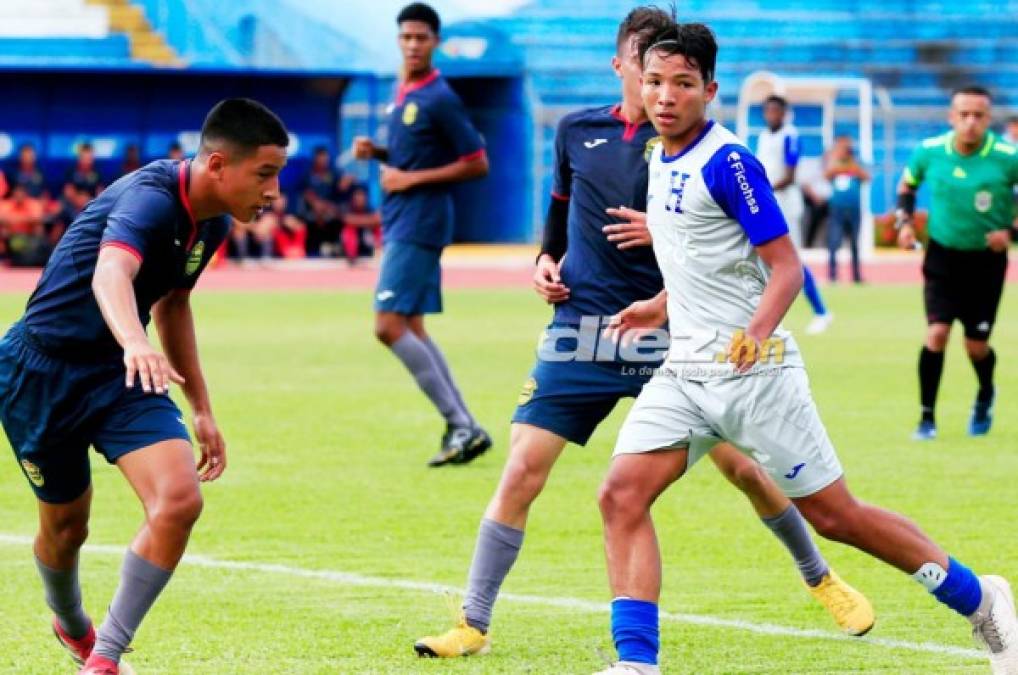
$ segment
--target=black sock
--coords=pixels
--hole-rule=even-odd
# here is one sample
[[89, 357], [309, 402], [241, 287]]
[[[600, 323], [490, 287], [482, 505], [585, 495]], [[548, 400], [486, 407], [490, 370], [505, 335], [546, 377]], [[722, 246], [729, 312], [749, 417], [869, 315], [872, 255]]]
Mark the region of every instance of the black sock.
[[972, 360], [972, 364], [977, 376], [979, 383], [979, 389], [977, 395], [977, 401], [983, 403], [989, 402], [993, 395], [993, 373], [996, 361], [995, 353], [991, 347], [987, 355], [981, 360]]
[[934, 352], [924, 346], [921, 351], [919, 361], [919, 373], [921, 396], [922, 420], [933, 422], [935, 405], [944, 363], [944, 352]]

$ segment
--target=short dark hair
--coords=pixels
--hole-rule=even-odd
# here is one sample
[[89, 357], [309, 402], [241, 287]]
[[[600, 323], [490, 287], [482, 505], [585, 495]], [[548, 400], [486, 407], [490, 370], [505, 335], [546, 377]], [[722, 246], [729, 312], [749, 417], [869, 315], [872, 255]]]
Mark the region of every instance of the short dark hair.
[[327, 146], [322, 144], [314, 146], [312, 154], [315, 155], [324, 154], [328, 154], [329, 150]]
[[700, 23], [686, 23], [682, 24], [672, 21], [671, 25], [641, 41], [640, 52], [641, 63], [645, 66], [648, 54], [652, 51], [661, 52], [666, 56], [683, 55], [687, 62], [698, 69], [705, 84], [713, 81], [714, 77], [718, 47], [715, 36], [709, 27]]
[[953, 90], [951, 97], [952, 99], [957, 95], [962, 94], [983, 96], [992, 102], [993, 98], [989, 90], [983, 86], [977, 85], [967, 85], [965, 86], [959, 87]]
[[1006, 125], [1017, 124], [1018, 124], [1018, 115], [1010, 115], [1010, 116], [1006, 118], [1005, 123]]
[[201, 146], [203, 152], [212, 144], [224, 142], [234, 146], [243, 154], [255, 151], [259, 147], [265, 145], [274, 145], [286, 148], [289, 144], [289, 137], [286, 129], [282, 122], [275, 114], [262, 104], [254, 100], [243, 98], [233, 98], [220, 101], [208, 113], [201, 130]]
[[181, 143], [176, 141], [170, 143], [167, 149], [171, 152], [184, 150]]
[[441, 21], [437, 12], [430, 6], [424, 3], [418, 2], [414, 2], [404, 7], [397, 16], [396, 23], [399, 25], [406, 21], [418, 21], [428, 24], [435, 35], [439, 34], [441, 26]]
[[77, 149], [80, 153], [80, 151], [94, 151], [93, 144], [89, 141], [84, 141], [79, 144]]
[[646, 39], [675, 25], [675, 9], [673, 5], [670, 13], [658, 7], [650, 6], [640, 6], [631, 10], [619, 25], [616, 36], [616, 52], [620, 50], [623, 43], [631, 36], [637, 37], [638, 44], [642, 44]]
[[788, 106], [788, 102], [787, 99], [779, 95], [771, 94], [764, 100], [763, 105], [765, 106], [769, 104], [776, 104], [780, 106], [783, 110], [787, 110]]

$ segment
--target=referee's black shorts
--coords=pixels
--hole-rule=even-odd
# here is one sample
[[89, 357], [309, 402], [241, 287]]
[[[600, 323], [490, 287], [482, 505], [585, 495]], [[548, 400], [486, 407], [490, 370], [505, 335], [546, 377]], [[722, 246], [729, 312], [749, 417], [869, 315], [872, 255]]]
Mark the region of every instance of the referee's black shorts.
[[994, 252], [989, 249], [977, 251], [968, 251], [946, 247], [930, 239], [923, 264], [925, 308], [928, 324], [939, 323], [951, 324], [955, 319], [963, 323], [966, 339], [987, 341], [992, 330], [1003, 289], [1008, 261], [1006, 252]]

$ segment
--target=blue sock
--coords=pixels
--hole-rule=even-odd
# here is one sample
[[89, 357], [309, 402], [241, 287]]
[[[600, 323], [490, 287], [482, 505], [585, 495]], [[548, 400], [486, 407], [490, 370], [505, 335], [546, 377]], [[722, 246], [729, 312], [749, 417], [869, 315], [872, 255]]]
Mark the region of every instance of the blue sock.
[[803, 270], [804, 278], [803, 291], [810, 304], [815, 315], [820, 316], [824, 316], [827, 312], [814, 277], [809, 267], [804, 265]]
[[968, 617], [978, 609], [982, 598], [982, 589], [978, 577], [968, 568], [953, 558], [949, 558], [949, 566], [946, 572], [937, 563], [927, 563], [912, 576], [927, 588], [938, 600], [962, 615]]
[[656, 665], [658, 660], [659, 641], [658, 606], [653, 602], [622, 598], [617, 598], [611, 602], [611, 626], [613, 638], [620, 661], [641, 663]]

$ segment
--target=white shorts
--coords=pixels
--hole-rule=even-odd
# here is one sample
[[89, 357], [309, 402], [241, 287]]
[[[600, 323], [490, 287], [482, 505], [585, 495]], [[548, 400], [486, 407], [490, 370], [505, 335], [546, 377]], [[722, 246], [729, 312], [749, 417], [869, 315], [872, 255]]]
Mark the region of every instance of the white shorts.
[[688, 449], [687, 470], [720, 441], [727, 441], [757, 461], [770, 475], [787, 496], [795, 498], [814, 494], [841, 477], [843, 470], [813, 402], [806, 373], [802, 368], [788, 367], [746, 376], [702, 382], [682, 379], [666, 371], [659, 372], [645, 385], [620, 431], [614, 454], [635, 454], [665, 449]]

